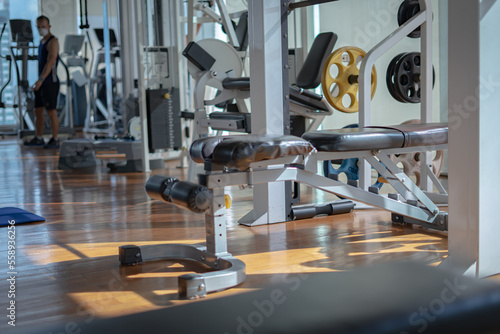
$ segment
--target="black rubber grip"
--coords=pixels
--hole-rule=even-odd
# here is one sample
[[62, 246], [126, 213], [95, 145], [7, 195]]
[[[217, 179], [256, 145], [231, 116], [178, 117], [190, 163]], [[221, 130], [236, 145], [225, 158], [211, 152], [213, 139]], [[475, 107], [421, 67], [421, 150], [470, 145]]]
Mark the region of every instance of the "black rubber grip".
[[209, 189], [201, 185], [185, 181], [181, 181], [176, 178], [166, 176], [154, 175], [147, 180], [145, 188], [148, 195], [153, 199], [160, 200], [172, 203], [182, 208], [186, 208], [193, 212], [200, 213], [207, 211], [210, 207], [212, 200], [212, 194]]
[[242, 77], [240, 78], [227, 78], [223, 80], [223, 88], [228, 89], [245, 90], [250, 90], [250, 78], [248, 77]]

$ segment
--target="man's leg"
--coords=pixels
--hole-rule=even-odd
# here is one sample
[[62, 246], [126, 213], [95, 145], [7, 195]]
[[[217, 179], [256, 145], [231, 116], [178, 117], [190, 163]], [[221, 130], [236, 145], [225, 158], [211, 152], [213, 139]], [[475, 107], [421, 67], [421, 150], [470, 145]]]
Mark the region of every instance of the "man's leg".
[[55, 140], [57, 140], [59, 129], [59, 120], [56, 109], [51, 109], [53, 110], [47, 110], [47, 113], [49, 117], [51, 126], [52, 136]]
[[59, 146], [58, 142], [59, 124], [59, 120], [56, 108], [57, 108], [57, 103], [59, 92], [59, 83], [48, 83], [44, 85], [42, 93], [44, 98], [46, 101], [46, 109], [50, 120], [52, 136], [51, 140], [46, 144], [46, 147], [51, 148], [56, 148]]
[[44, 107], [39, 107], [35, 108], [35, 133], [37, 137], [41, 138], [43, 137], [44, 121]]

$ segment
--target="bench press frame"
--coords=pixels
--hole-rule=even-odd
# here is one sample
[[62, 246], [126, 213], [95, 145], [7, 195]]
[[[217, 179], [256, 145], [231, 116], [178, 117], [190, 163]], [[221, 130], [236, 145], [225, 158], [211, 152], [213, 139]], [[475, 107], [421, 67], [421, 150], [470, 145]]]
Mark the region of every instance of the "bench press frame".
[[[392, 154], [428, 151], [446, 149], [448, 145], [435, 145], [423, 150], [423, 147], [414, 147], [390, 149], [377, 151], [356, 151], [331, 153], [327, 152], [316, 153], [309, 156], [293, 156], [252, 163], [247, 171], [240, 171], [228, 170], [209, 163], [204, 164], [209, 170], [203, 175], [199, 175], [200, 183], [213, 191], [228, 186], [261, 184], [285, 181], [293, 181], [355, 201], [363, 203], [371, 207], [376, 207], [390, 211], [395, 215], [394, 219], [398, 222], [416, 224], [443, 231], [447, 229], [447, 213], [439, 211], [438, 204], [446, 204], [449, 196], [433, 173], [426, 173], [430, 180], [436, 187], [439, 193], [433, 193], [421, 190], [413, 181], [396, 166], [388, 156]], [[365, 190], [352, 183], [346, 184], [332, 178], [325, 177], [317, 174], [317, 165], [318, 161], [343, 159], [358, 158], [367, 160], [373, 168], [382, 175], [398, 193], [386, 196], [378, 194], [378, 189], [371, 187]], [[248, 225], [241, 219], [240, 224]], [[421, 168], [428, 168], [425, 164]]]
[[[209, 188], [213, 195], [210, 208], [205, 214], [206, 247], [192, 245], [176, 244], [140, 246], [122, 246], [123, 252], [129, 251], [133, 259], [139, 257], [137, 262], [172, 259], [191, 260], [211, 267], [215, 271], [179, 276], [179, 295], [192, 299], [203, 297], [208, 293], [231, 288], [243, 282], [246, 278], [245, 264], [227, 252], [225, 187], [230, 186], [263, 184], [273, 182], [293, 181], [307, 185], [317, 189], [369, 205], [391, 211], [393, 222], [415, 224], [445, 232], [448, 228], [448, 212], [441, 212], [431, 196], [443, 203], [447, 202], [448, 195], [436, 177], [428, 175], [438, 190], [439, 194], [433, 194], [422, 190], [390, 160], [389, 154], [417, 152], [446, 149], [448, 145], [434, 145], [436, 146], [418, 147], [400, 148], [375, 151], [326, 152], [314, 153], [308, 156], [298, 155], [251, 163], [247, 171], [230, 170], [207, 159], [205, 163], [205, 173], [199, 175], [199, 183]], [[378, 188], [362, 189], [353, 184], [346, 184], [334, 179], [325, 177], [317, 174], [318, 161], [341, 159], [348, 158], [365, 158], [399, 193], [386, 196], [378, 193]], [[124, 261], [125, 256], [119, 256], [123, 265]], [[421, 168], [428, 168], [425, 164]]]
[[[406, 149], [336, 153], [319, 153], [308, 157], [298, 156], [283, 158], [252, 164], [248, 170], [243, 172], [227, 170], [222, 166], [206, 163], [207, 170], [199, 179], [211, 189], [214, 195], [211, 208], [206, 214], [206, 228], [207, 250], [187, 245], [172, 245], [168, 250], [163, 246], [151, 246], [143, 249], [148, 253], [160, 256], [154, 259], [173, 257], [160, 257], [170, 249], [176, 254], [186, 254], [181, 250], [187, 248], [195, 254], [189, 258], [209, 265], [220, 271], [185, 276], [179, 278], [179, 292], [190, 298], [200, 297], [209, 292], [230, 288], [242, 282], [245, 277], [245, 267], [244, 263], [232, 257], [227, 251], [224, 190], [226, 186], [245, 184], [260, 184], [285, 181], [296, 181], [347, 198], [361, 199], [364, 203], [391, 211], [398, 222], [406, 222], [443, 230], [447, 230], [447, 213], [439, 211], [437, 206], [425, 192], [421, 190], [403, 173], [392, 162], [387, 156], [392, 153], [425, 152], [422, 156], [422, 181], [423, 189], [427, 189], [430, 182], [439, 184], [428, 166], [431, 148], [414, 147]], [[360, 71], [360, 113], [359, 126], [365, 127], [371, 124], [370, 102], [371, 69], [376, 60], [417, 27], [421, 26], [422, 67], [423, 87], [421, 109], [421, 122], [428, 123], [432, 116], [432, 19], [431, 0], [419, 0], [421, 11], [383, 40], [367, 53], [362, 63]], [[317, 174], [317, 161], [342, 159], [350, 157], [360, 157], [360, 187], [345, 184]], [[286, 20], [282, 20], [281, 31], [267, 39], [263, 49], [250, 50], [254, 65], [277, 64], [276, 69], [283, 68], [287, 41]], [[254, 89], [251, 97], [259, 108], [267, 111], [276, 108], [285, 112], [277, 119], [277, 124], [288, 117], [289, 109], [282, 101], [283, 95], [275, 92], [288, 93], [288, 78], [286, 70], [281, 70], [283, 77], [282, 87], [268, 91]], [[400, 192], [394, 196], [386, 197], [367, 187], [371, 170], [369, 163]], [[256, 35], [265, 35], [264, 24], [275, 17], [264, 11], [264, 2], [261, 0], [251, 4], [254, 11], [263, 17], [249, 19], [257, 26]], [[269, 117], [266, 113], [253, 118], [252, 123], [253, 128], [265, 128], [265, 134], [274, 133], [276, 129], [268, 126]], [[282, 59], [269, 61], [271, 52], [268, 46], [277, 41], [282, 42]], [[281, 0], [279, 6], [282, 14], [293, 9], [291, 3]], [[195, 124], [205, 112], [204, 105], [196, 107]], [[448, 199], [443, 187], [439, 185], [437, 195], [441, 200]], [[277, 70], [258, 76], [260, 81], [280, 73]], [[331, 1], [302, 1], [297, 4], [309, 5]], [[267, 213], [271, 210], [278, 211], [284, 208], [271, 208], [268, 204]], [[273, 101], [264, 103], [258, 101], [267, 98]], [[270, 191], [261, 188], [258, 193], [265, 193]], [[222, 261], [226, 261], [222, 269], [218, 266]], [[283, 133], [283, 129], [278, 129], [278, 134]], [[200, 259], [194, 258], [200, 253]], [[207, 258], [212, 260], [207, 264]], [[257, 210], [261, 213], [264, 208]], [[263, 18], [263, 22], [257, 21]]]

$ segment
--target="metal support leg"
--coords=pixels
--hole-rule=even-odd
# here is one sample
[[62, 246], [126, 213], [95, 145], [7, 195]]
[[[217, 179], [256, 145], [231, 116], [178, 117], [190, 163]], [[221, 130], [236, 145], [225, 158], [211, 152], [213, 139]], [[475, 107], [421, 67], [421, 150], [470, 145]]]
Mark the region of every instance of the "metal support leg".
[[[287, 65], [283, 61], [282, 55], [284, 42], [287, 42], [287, 35], [281, 30], [284, 28], [282, 10], [287, 10], [280, 0], [254, 0], [249, 3], [249, 35], [250, 67], [254, 69], [250, 78], [251, 83], [252, 129], [252, 134], [284, 134], [284, 126], [285, 120], [288, 116], [288, 109], [283, 106], [289, 102], [289, 97], [286, 93], [288, 82], [284, 83], [284, 76], [288, 71]], [[239, 221], [242, 225], [259, 225], [287, 221], [286, 187], [282, 181], [277, 183], [261, 184], [254, 186], [254, 209]]]
[[206, 247], [181, 244], [150, 245], [144, 246], [127, 245], [119, 247], [120, 261], [121, 265], [134, 265], [149, 261], [168, 260], [191, 260], [211, 267], [214, 271], [203, 273], [196, 273], [183, 275], [178, 278], [178, 286], [179, 296], [194, 299], [204, 297], [208, 293], [231, 288], [243, 282], [246, 277], [244, 262], [233, 257], [227, 251], [226, 224], [224, 192], [224, 188], [214, 188], [213, 193], [212, 206], [205, 216], [206, 226]]

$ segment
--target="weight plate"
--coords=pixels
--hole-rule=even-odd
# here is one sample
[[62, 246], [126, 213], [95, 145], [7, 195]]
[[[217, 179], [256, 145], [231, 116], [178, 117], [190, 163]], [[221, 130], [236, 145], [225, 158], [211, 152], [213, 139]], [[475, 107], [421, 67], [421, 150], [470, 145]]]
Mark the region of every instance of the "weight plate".
[[[403, 171], [406, 175], [410, 176], [414, 175], [416, 179], [415, 185], [420, 186], [420, 169], [421, 165], [420, 156], [421, 152], [413, 152], [409, 153], [390, 155], [390, 158], [395, 164], [403, 167]], [[432, 164], [432, 170], [435, 176], [439, 177], [442, 171], [444, 164], [444, 153], [443, 149], [438, 151], [433, 151]], [[401, 124], [416, 124], [420, 123], [420, 120], [410, 120]], [[383, 178], [379, 178], [379, 182], [387, 183]]]
[[136, 140], [140, 140], [142, 139], [140, 125], [141, 125], [140, 118], [141, 117], [135, 116], [129, 120], [128, 125], [129, 134], [135, 138]]
[[[322, 73], [322, 89], [325, 97], [330, 104], [337, 110], [347, 113], [353, 113], [359, 111], [359, 86], [358, 82], [359, 68], [362, 60], [366, 54], [366, 52], [356, 47], [343, 47], [333, 52], [326, 61]], [[377, 82], [377, 74], [374, 66], [371, 73], [371, 98], [375, 94]]]
[[388, 67], [386, 75], [386, 81], [388, 89], [392, 97], [396, 100], [400, 102], [404, 103], [403, 99], [402, 98], [399, 94], [397, 88], [396, 90], [395, 81], [396, 73], [395, 69], [398, 62], [403, 56], [407, 55], [407, 53], [402, 53], [393, 58]]
[[[405, 103], [420, 103], [421, 99], [421, 57], [419, 52], [411, 52], [413, 53], [408, 53], [398, 58], [393, 67], [388, 68], [388, 72], [386, 77], [388, 81], [389, 89], [392, 89], [391, 94], [399, 101]], [[435, 73], [433, 67], [433, 87], [435, 80]]]
[[[323, 172], [325, 177], [327, 177], [331, 174], [335, 174], [340, 175], [338, 174], [344, 173], [348, 180], [359, 180], [359, 164], [358, 166], [359, 158], [351, 158], [349, 159], [344, 159], [340, 161], [323, 161]], [[378, 179], [372, 186], [376, 187], [380, 189], [384, 184]], [[360, 126], [357, 124], [351, 124], [344, 127], [345, 128], [357, 128]], [[332, 164], [337, 164], [340, 163], [339, 168], [334, 168]], [[380, 174], [378, 174], [378, 178], [380, 178]]]
[[[228, 74], [229, 72], [233, 73], [232, 77], [241, 77], [244, 68], [240, 57], [235, 49], [229, 44], [217, 39], [202, 39], [196, 43], [212, 56], [216, 60], [211, 69], [209, 70], [222, 74]], [[188, 72], [196, 79], [202, 71], [192, 63], [188, 61]]]
[[420, 53], [408, 53], [399, 60], [395, 69], [395, 87], [403, 101], [410, 103], [419, 103], [421, 90], [420, 79], [420, 66], [421, 64]]
[[[399, 26], [401, 26], [409, 20], [418, 13], [420, 12], [420, 6], [418, 0], [406, 0], [400, 5], [397, 16]], [[413, 38], [420, 38], [421, 34], [421, 30], [419, 26], [407, 36]]]

